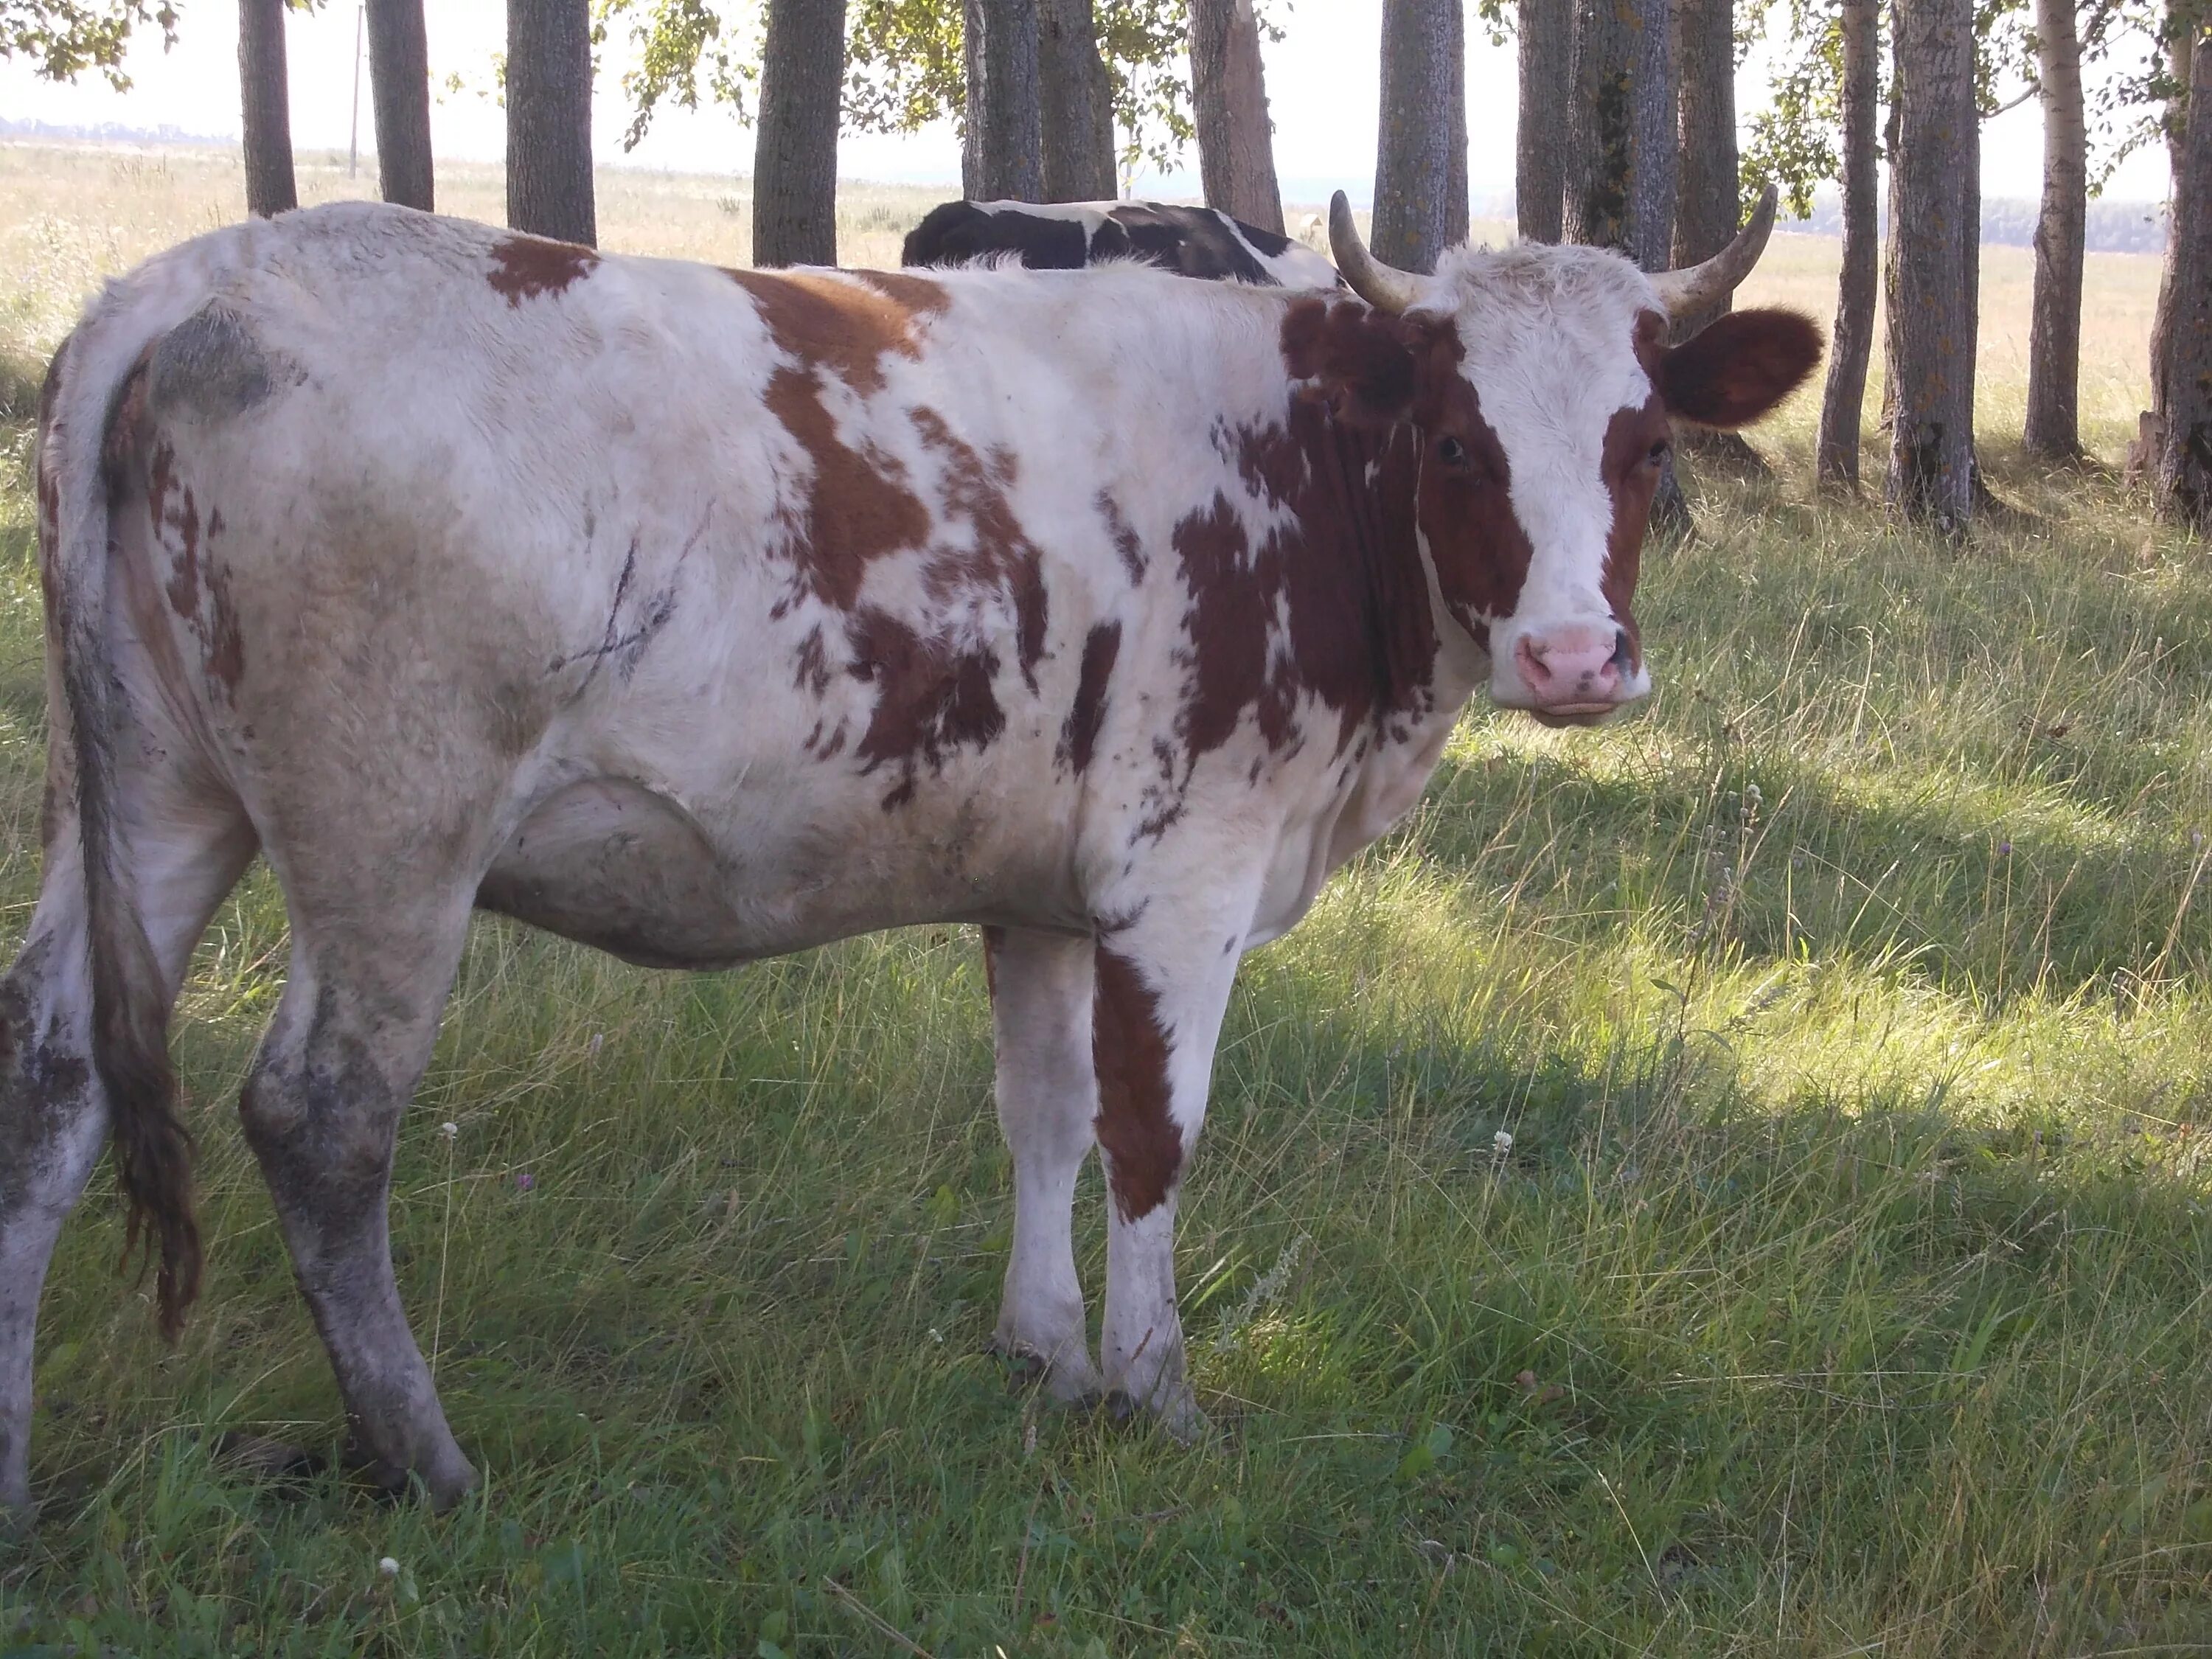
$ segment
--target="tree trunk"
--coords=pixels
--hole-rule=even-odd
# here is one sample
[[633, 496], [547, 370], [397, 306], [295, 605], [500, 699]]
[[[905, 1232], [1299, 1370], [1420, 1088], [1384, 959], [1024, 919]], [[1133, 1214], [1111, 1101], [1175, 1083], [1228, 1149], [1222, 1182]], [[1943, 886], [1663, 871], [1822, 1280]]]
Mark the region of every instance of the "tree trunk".
[[[2189, 0], [2169, 0], [2161, 30], [2168, 70], [2177, 91], [2166, 109], [2164, 124], [2169, 157], [2169, 177], [2175, 187], [2168, 200], [2167, 252], [2172, 252], [2172, 214], [2178, 207], [2178, 185], [2184, 170], [2188, 106], [2193, 59], [2185, 19], [2191, 9]], [[2168, 355], [2166, 343], [2172, 304], [2173, 260], [2162, 257], [2161, 282], [2155, 302], [2150, 345], [2154, 407], [2140, 416], [2138, 444], [2130, 449], [2130, 465], [2140, 457], [2143, 476], [2155, 475], [2160, 446], [2157, 429], [2160, 379]]]
[[1952, 534], [1963, 531], [1972, 514], [1975, 480], [1972, 424], [1978, 240], [1978, 118], [1974, 99], [1973, 0], [1895, 0], [1894, 28], [1897, 144], [1893, 151], [1891, 232], [1887, 264], [1887, 362], [1894, 401], [1888, 496], [1910, 516]]
[[422, 0], [367, 0], [367, 29], [380, 186], [384, 200], [431, 212], [434, 208], [428, 67]]
[[1571, 81], [1573, 18], [1572, 0], [1521, 0], [1518, 8], [1519, 100], [1516, 128], [1516, 202], [1519, 234], [1525, 239], [1556, 244], [1563, 234], [1562, 209]]
[[1039, 43], [1039, 0], [964, 0], [964, 46], [967, 95], [963, 161], [963, 191], [969, 199], [1042, 201], [1045, 195]]
[[1632, 257], [1647, 271], [1664, 270], [1670, 264], [1678, 181], [1678, 110], [1671, 0], [1634, 0], [1630, 87], [1631, 101], [1627, 244]]
[[[1739, 227], [1741, 191], [1735, 93], [1734, 0], [1680, 0], [1679, 13], [1678, 106], [1680, 167], [1670, 263], [1684, 268], [1716, 254], [1732, 240]], [[1686, 339], [1729, 308], [1731, 300], [1724, 295], [1711, 312], [1676, 321], [1675, 337]]]
[[756, 150], [752, 261], [756, 267], [836, 264], [837, 256], [836, 161], [845, 54], [845, 0], [769, 0], [763, 40]]
[[506, 88], [507, 108], [507, 184], [508, 223], [515, 229], [589, 246], [597, 245], [591, 136], [592, 76], [589, 0], [507, 0], [508, 40]]
[[2165, 307], [2154, 382], [2159, 447], [2153, 480], [2160, 516], [2202, 532], [2212, 532], [2212, 24], [2196, 24], [2187, 80], [2189, 90], [2179, 143], [2163, 290]]
[[2040, 209], [2034, 239], [2035, 258], [2024, 445], [2030, 452], [2055, 459], [2072, 459], [2081, 453], [2078, 413], [2080, 331], [2087, 191], [2085, 112], [2075, 0], [2035, 0], [2039, 79], [2045, 120], [2044, 169]]
[[1627, 249], [1629, 177], [1633, 112], [1630, 87], [1634, 54], [1634, 0], [1576, 0], [1563, 220], [1565, 240], [1575, 244]]
[[1817, 442], [1816, 474], [1821, 483], [1856, 489], [1860, 478], [1860, 441], [1864, 391], [1875, 331], [1880, 248], [1876, 131], [1879, 118], [1878, 0], [1842, 0], [1843, 264]]
[[288, 75], [284, 28], [284, 0], [240, 0], [239, 43], [243, 144], [248, 212], [267, 217], [295, 208], [298, 204], [289, 130]]
[[1039, 41], [1044, 197], [1050, 201], [1110, 200], [1117, 195], [1116, 158], [1109, 87], [1105, 65], [1098, 49], [1093, 0], [1042, 0]]
[[1468, 228], [1464, 95], [1463, 23], [1460, 0], [1384, 0], [1382, 10], [1381, 118], [1371, 244], [1376, 257], [1407, 270], [1431, 271], [1443, 249], [1465, 240]]
[[1272, 151], [1272, 136], [1257, 25], [1251, 0], [1189, 0], [1189, 40], [1193, 100], [1206, 203], [1242, 221], [1281, 234], [1285, 228]]

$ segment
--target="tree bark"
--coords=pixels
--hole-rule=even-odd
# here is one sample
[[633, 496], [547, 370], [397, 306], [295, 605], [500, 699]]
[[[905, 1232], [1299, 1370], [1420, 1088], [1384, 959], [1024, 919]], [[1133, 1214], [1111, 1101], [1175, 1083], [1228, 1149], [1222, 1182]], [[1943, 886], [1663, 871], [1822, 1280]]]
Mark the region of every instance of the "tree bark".
[[1627, 240], [1630, 255], [1647, 271], [1665, 270], [1670, 263], [1678, 184], [1678, 107], [1672, 0], [1633, 0]]
[[1864, 392], [1875, 329], [1880, 249], [1876, 129], [1879, 118], [1878, 0], [1842, 0], [1843, 264], [1816, 448], [1816, 476], [1821, 483], [1855, 489], [1860, 479], [1860, 441]]
[[2212, 532], [2212, 22], [2196, 23], [2189, 61], [2187, 102], [2179, 145], [2162, 295], [2164, 312], [2154, 378], [2158, 449], [2153, 482], [2160, 516], [2202, 532]]
[[[1683, 268], [1713, 256], [1732, 240], [1740, 224], [1741, 192], [1735, 92], [1734, 0], [1680, 0], [1678, 23], [1679, 176], [1670, 263]], [[1714, 308], [1700, 316], [1678, 320], [1675, 337], [1686, 339], [1729, 308], [1730, 300], [1724, 295]]]
[[1516, 125], [1516, 204], [1519, 233], [1524, 239], [1557, 244], [1563, 235], [1563, 201], [1573, 33], [1573, 0], [1521, 0], [1518, 8], [1519, 101]]
[[963, 163], [963, 192], [969, 199], [1040, 201], [1045, 197], [1039, 42], [1039, 0], [964, 0], [964, 43], [967, 98]]
[[1910, 516], [1951, 534], [1963, 531], [1972, 515], [1975, 483], [1972, 413], [1975, 369], [1978, 238], [1978, 118], [1974, 100], [1973, 0], [1896, 0], [1894, 16], [1896, 146], [1892, 151], [1890, 245], [1887, 263], [1887, 362], [1895, 398], [1887, 489], [1890, 499]]
[[836, 161], [845, 52], [845, 0], [769, 0], [763, 42], [756, 150], [752, 261], [756, 267], [836, 264], [837, 256]]
[[1382, 8], [1381, 117], [1371, 243], [1376, 257], [1405, 270], [1430, 271], [1444, 249], [1466, 240], [1468, 227], [1464, 92], [1464, 38], [1461, 0], [1385, 0]]
[[515, 229], [589, 246], [597, 245], [590, 127], [592, 82], [589, 0], [507, 0], [508, 44], [507, 66], [507, 183], [508, 223]]
[[1566, 240], [1575, 244], [1626, 249], [1629, 244], [1629, 175], [1633, 113], [1631, 88], [1634, 48], [1634, 0], [1576, 0], [1563, 222]]
[[1048, 201], [1112, 200], [1119, 192], [1109, 84], [1104, 62], [1099, 52], [1093, 0], [1042, 0], [1039, 46], [1044, 197]]
[[422, 0], [367, 0], [367, 29], [380, 187], [385, 201], [434, 211], [433, 156], [431, 145], [429, 75]]
[[1242, 221], [1279, 234], [1284, 231], [1280, 195], [1272, 153], [1272, 136], [1258, 29], [1251, 0], [1189, 0], [1189, 41], [1194, 111], [1206, 203]]
[[298, 204], [289, 129], [288, 73], [284, 28], [284, 0], [240, 0], [239, 45], [243, 144], [248, 212], [267, 217], [295, 208]]
[[2042, 197], [2034, 240], [2034, 269], [2024, 446], [2032, 453], [2056, 459], [2073, 459], [2081, 453], [2078, 412], [2080, 336], [2087, 188], [2085, 112], [2075, 0], [2035, 0], [2039, 76], [2045, 123]]

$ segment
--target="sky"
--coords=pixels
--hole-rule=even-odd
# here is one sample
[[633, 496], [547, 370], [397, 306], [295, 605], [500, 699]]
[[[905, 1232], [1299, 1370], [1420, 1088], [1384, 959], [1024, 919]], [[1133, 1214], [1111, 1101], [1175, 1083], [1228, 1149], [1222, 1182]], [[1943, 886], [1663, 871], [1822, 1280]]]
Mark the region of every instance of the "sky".
[[[1287, 37], [1264, 48], [1279, 177], [1291, 200], [1314, 200], [1340, 185], [1363, 204], [1371, 190], [1377, 126], [1381, 0], [1291, 0], [1275, 8]], [[164, 54], [156, 34], [137, 42], [126, 64], [134, 88], [118, 95], [95, 75], [72, 87], [44, 82], [18, 61], [0, 61], [0, 117], [70, 125], [173, 126], [197, 136], [235, 137], [239, 130], [235, 7], [222, 0], [186, 0], [178, 47]], [[484, 93], [504, 37], [505, 0], [427, 0], [427, 24], [434, 86], [456, 73], [477, 90], [440, 93], [432, 110], [434, 149], [441, 155], [494, 161], [503, 155], [503, 113]], [[603, 54], [593, 110], [595, 151], [603, 161], [686, 172], [750, 173], [753, 137], [726, 109], [663, 111], [640, 149], [625, 157], [619, 148], [629, 115], [619, 78], [632, 50], [619, 38]], [[301, 149], [346, 148], [352, 114], [357, 0], [329, 0], [320, 13], [290, 16], [288, 40], [294, 143]], [[1468, 71], [1470, 187], [1478, 208], [1511, 191], [1516, 88], [1513, 46], [1495, 46], [1471, 27]], [[948, 125], [908, 137], [848, 135], [840, 144], [840, 175], [847, 178], [957, 185], [959, 147]], [[1984, 196], [2034, 198], [2040, 190], [2041, 119], [2033, 100], [1984, 128]], [[2105, 191], [2113, 200], [2162, 200], [2169, 185], [2163, 147], [2148, 147], [2131, 159]], [[1195, 155], [1177, 173], [1139, 177], [1138, 194], [1196, 198]], [[1761, 64], [1754, 58], [1738, 82], [1746, 117], [1757, 108]], [[360, 128], [363, 155], [374, 148], [364, 68]]]

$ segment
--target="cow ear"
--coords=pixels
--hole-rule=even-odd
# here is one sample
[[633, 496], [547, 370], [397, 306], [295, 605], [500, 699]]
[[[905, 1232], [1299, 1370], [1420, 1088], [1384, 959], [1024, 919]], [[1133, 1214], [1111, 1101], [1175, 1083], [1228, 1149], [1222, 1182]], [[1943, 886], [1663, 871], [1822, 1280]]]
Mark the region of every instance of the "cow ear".
[[1406, 417], [1413, 407], [1417, 381], [1415, 353], [1402, 321], [1355, 301], [1315, 300], [1296, 303], [1283, 325], [1282, 348], [1291, 375], [1305, 382], [1309, 394], [1327, 400], [1339, 416], [1363, 422], [1385, 426]]
[[1804, 381], [1821, 356], [1824, 343], [1818, 326], [1801, 313], [1779, 309], [1753, 309], [1725, 314], [1686, 343], [1667, 350], [1661, 362], [1659, 391], [1670, 415], [1709, 428], [1730, 429], [1750, 424], [1766, 415]]

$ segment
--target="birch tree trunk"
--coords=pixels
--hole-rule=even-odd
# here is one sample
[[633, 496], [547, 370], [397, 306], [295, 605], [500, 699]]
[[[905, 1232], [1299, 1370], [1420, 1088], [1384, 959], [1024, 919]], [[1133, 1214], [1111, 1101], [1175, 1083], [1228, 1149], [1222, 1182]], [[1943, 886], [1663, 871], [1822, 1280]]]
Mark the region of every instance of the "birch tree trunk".
[[1115, 136], [1107, 71], [1099, 51], [1093, 0], [1042, 0], [1039, 45], [1044, 198], [1050, 201], [1112, 200], [1117, 193]]
[[1272, 152], [1272, 136], [1257, 25], [1251, 0], [1189, 0], [1189, 40], [1194, 109], [1206, 204], [1244, 222], [1279, 234], [1284, 229], [1280, 196]]
[[434, 210], [428, 64], [422, 0], [368, 0], [366, 21], [380, 187], [384, 200], [428, 211]]
[[2081, 319], [2087, 191], [2086, 126], [2075, 0], [2035, 0], [2039, 79], [2045, 122], [2043, 191], [2034, 240], [2034, 269], [2024, 446], [2031, 452], [2057, 460], [2080, 455], [2078, 401]]
[[756, 267], [836, 264], [836, 160], [845, 56], [845, 0], [769, 0], [763, 41], [756, 151], [752, 260]]
[[1629, 181], [1632, 111], [1631, 85], [1634, 52], [1634, 0], [1576, 0], [1563, 222], [1565, 240], [1575, 244], [1627, 249], [1629, 243]]
[[508, 223], [515, 229], [589, 246], [597, 245], [590, 129], [592, 76], [589, 0], [507, 0], [508, 45], [507, 68], [507, 183]]
[[969, 199], [1038, 201], [1044, 199], [1042, 116], [1039, 46], [1039, 0], [964, 0], [964, 46], [967, 91], [963, 164], [963, 192]]
[[1525, 239], [1553, 243], [1561, 240], [1573, 29], [1572, 0], [1521, 0], [1518, 8], [1518, 109], [1516, 123], [1516, 204], [1519, 233]]
[[2164, 284], [2165, 307], [2154, 380], [2159, 446], [2153, 482], [2160, 516], [2202, 532], [2212, 532], [2212, 20], [2197, 23], [2190, 56], [2187, 104], [2180, 136]]
[[1894, 15], [1896, 146], [1893, 152], [1891, 233], [1887, 262], [1887, 361], [1894, 404], [1887, 490], [1890, 500], [1912, 518], [1954, 535], [1964, 530], [1972, 514], [1975, 485], [1972, 420], [1978, 239], [1978, 118], [1974, 100], [1973, 0], [1897, 0]]
[[283, 0], [240, 0], [239, 46], [243, 144], [248, 212], [258, 216], [271, 216], [298, 206], [289, 119], [289, 94]]
[[1460, 0], [1383, 0], [1380, 133], [1371, 245], [1376, 258], [1408, 270], [1431, 271], [1444, 249], [1465, 240], [1468, 224], [1464, 98], [1464, 38]]
[[1816, 449], [1816, 476], [1823, 484], [1856, 489], [1860, 477], [1860, 441], [1864, 392], [1875, 331], [1880, 250], [1876, 130], [1879, 118], [1878, 0], [1842, 0], [1843, 261]]

